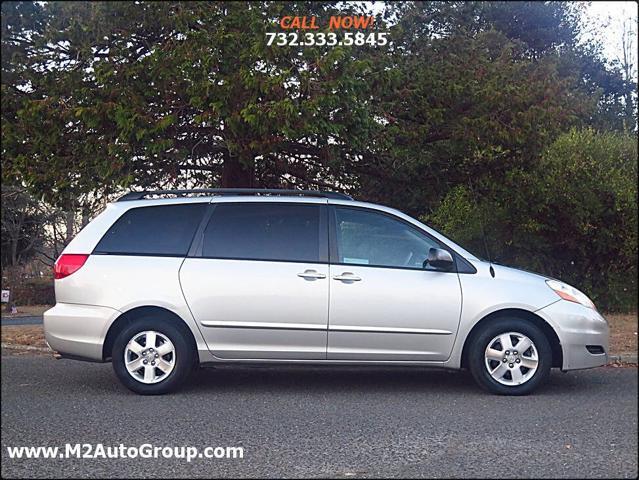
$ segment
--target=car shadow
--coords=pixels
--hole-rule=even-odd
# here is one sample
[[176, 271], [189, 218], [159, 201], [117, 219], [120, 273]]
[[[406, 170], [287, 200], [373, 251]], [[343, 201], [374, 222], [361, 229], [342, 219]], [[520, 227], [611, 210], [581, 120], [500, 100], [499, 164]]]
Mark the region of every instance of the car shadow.
[[266, 367], [227, 366], [220, 368], [203, 368], [196, 371], [182, 389], [184, 391], [197, 391], [210, 390], [218, 392], [225, 391], [239, 391], [264, 392], [276, 390], [290, 392], [331, 392], [360, 391], [368, 393], [381, 392], [420, 392], [437, 389], [444, 391], [470, 392], [476, 388], [468, 372], [450, 372], [439, 370], [430, 370], [394, 367], [388, 368], [366, 367], [296, 367], [270, 366]]
[[[462, 395], [483, 397], [488, 394], [475, 383], [469, 371], [446, 370], [420, 367], [352, 366], [261, 366], [226, 365], [219, 367], [197, 368], [185, 383], [173, 395], [212, 394], [298, 394], [335, 394], [346, 393], [379, 394], [414, 394], [438, 396]], [[592, 393], [608, 390], [613, 382], [617, 381], [614, 369], [603, 367], [591, 370], [563, 373], [557, 370], [552, 370], [549, 380], [534, 393], [534, 397], [542, 396], [546, 397], [561, 396], [568, 394]], [[67, 384], [103, 392], [136, 394], [129, 391], [117, 381], [110, 367], [96, 364], [95, 368], [101, 371], [82, 370], [76, 380]]]
[[[487, 394], [474, 381], [469, 371], [449, 371], [438, 369], [408, 367], [355, 367], [333, 366], [329, 367], [247, 366], [225, 366], [221, 368], [201, 368], [194, 373], [180, 391], [185, 393], [190, 392], [241, 392], [264, 393], [276, 391], [290, 393], [309, 393], [318, 392], [325, 393], [356, 392], [367, 393], [413, 393], [475, 395], [481, 396]], [[607, 383], [581, 379], [578, 373], [564, 374], [554, 369], [547, 383], [536, 390], [535, 395], [562, 395], [566, 393], [574, 393], [581, 390], [591, 392], [596, 388], [607, 389]]]

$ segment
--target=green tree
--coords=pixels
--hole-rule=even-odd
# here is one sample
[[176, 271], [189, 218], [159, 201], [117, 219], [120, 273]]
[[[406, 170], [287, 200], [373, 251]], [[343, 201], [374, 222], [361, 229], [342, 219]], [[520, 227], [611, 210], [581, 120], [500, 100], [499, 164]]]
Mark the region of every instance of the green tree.
[[476, 183], [479, 197], [485, 189], [481, 185], [501, 181], [514, 169], [528, 170], [534, 166], [543, 150], [560, 134], [575, 126], [594, 124], [622, 125], [625, 84], [619, 71], [608, 69], [597, 51], [597, 44], [580, 44], [581, 27], [579, 5], [558, 2], [421, 2], [403, 5], [397, 24], [391, 28], [393, 39], [390, 55], [382, 51], [373, 63], [386, 65], [374, 107], [378, 116], [386, 121], [384, 128], [379, 130], [360, 170], [358, 192], [367, 198], [393, 203], [413, 214], [426, 214], [433, 211], [451, 188]]
[[[277, 20], [284, 15], [316, 15], [326, 20], [332, 13], [357, 13], [359, 7], [326, 3], [220, 2], [64, 3], [52, 2], [41, 6], [43, 21], [30, 25], [3, 23], [3, 44], [16, 51], [8, 68], [10, 84], [3, 81], [4, 178], [24, 181], [38, 191], [64, 199], [72, 192], [91, 192], [98, 185], [107, 189], [120, 185], [150, 186], [178, 180], [193, 184], [219, 184], [224, 186], [321, 185], [327, 177], [335, 181], [342, 175], [342, 147], [361, 148], [366, 144], [368, 104], [360, 99], [366, 96], [368, 63], [351, 59], [351, 47], [267, 47], [265, 32], [278, 31]], [[19, 4], [3, 4], [3, 8], [14, 14], [23, 7]]]
[[[124, 186], [205, 185], [242, 186], [321, 186], [347, 189], [371, 199], [393, 199], [412, 212], [430, 211], [448, 189], [472, 174], [508, 170], [512, 164], [530, 160], [561, 131], [578, 122], [596, 117], [601, 91], [609, 92], [608, 103], [619, 104], [613, 87], [591, 73], [596, 70], [614, 76], [576, 46], [579, 24], [576, 8], [566, 3], [411, 2], [387, 5], [377, 27], [390, 30], [393, 44], [386, 47], [267, 47], [265, 33], [278, 30], [277, 21], [283, 14], [316, 16], [325, 22], [330, 15], [365, 13], [362, 6], [348, 2], [50, 2], [46, 3], [8, 2], [2, 3], [2, 88], [3, 180], [26, 184], [69, 209], [81, 194], [106, 193]], [[395, 195], [399, 186], [410, 184], [407, 194]]]
[[483, 251], [484, 231], [491, 257], [498, 262], [525, 268], [556, 277], [578, 286], [591, 295], [601, 309], [636, 310], [637, 294], [637, 138], [633, 135], [612, 132], [598, 133], [592, 129], [574, 130], [562, 135], [547, 149], [534, 169], [529, 171], [511, 171], [504, 182], [495, 184], [478, 199], [471, 187], [459, 186], [448, 193], [438, 210], [427, 219], [481, 255]]

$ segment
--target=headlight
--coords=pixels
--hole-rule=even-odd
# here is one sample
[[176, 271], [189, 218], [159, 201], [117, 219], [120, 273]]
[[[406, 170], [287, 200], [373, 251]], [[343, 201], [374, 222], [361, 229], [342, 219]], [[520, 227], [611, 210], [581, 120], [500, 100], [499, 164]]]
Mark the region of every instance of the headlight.
[[586, 307], [596, 310], [594, 303], [584, 294], [572, 286], [556, 280], [546, 280], [547, 285], [560, 297], [565, 300], [580, 304]]

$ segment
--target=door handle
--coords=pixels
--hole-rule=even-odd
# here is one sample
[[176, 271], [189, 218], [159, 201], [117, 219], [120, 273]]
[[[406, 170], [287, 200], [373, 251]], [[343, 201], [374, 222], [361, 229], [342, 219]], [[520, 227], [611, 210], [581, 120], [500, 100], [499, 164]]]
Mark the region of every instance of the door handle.
[[361, 278], [357, 276], [350, 272], [345, 272], [340, 275], [334, 276], [333, 275], [333, 279], [345, 282], [350, 282], [361, 281]]
[[302, 273], [298, 273], [297, 276], [306, 279], [322, 279], [326, 278], [326, 275], [318, 272], [314, 270], [306, 270]]

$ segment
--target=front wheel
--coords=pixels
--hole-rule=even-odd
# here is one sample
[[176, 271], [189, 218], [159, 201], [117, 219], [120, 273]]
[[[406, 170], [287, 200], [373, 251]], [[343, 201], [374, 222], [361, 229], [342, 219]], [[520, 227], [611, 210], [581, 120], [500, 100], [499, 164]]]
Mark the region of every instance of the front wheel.
[[513, 319], [500, 319], [490, 323], [477, 334], [472, 341], [468, 359], [470, 370], [476, 382], [482, 387], [495, 394], [510, 395], [525, 395], [532, 392], [546, 381], [549, 375], [552, 364], [552, 351], [549, 343], [543, 332], [533, 324], [524, 320], [515, 318]]
[[163, 394], [176, 389], [188, 376], [194, 366], [194, 353], [187, 339], [186, 333], [173, 324], [153, 318], [143, 318], [127, 326], [117, 337], [113, 345], [112, 360], [114, 371], [122, 383], [131, 390], [137, 393], [145, 395]]

